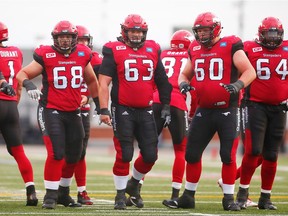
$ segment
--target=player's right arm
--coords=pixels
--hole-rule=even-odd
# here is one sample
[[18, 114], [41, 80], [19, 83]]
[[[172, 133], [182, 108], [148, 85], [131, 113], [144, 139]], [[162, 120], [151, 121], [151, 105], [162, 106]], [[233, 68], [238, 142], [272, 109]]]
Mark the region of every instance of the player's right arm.
[[191, 80], [194, 75], [194, 74], [191, 61], [189, 58], [185, 66], [183, 71], [181, 71], [183, 72], [179, 74], [178, 83], [179, 85], [181, 82], [185, 82], [190, 83]]
[[16, 78], [18, 81], [18, 83], [17, 92], [21, 91], [20, 88], [21, 86], [25, 87], [29, 97], [34, 100], [36, 100], [40, 99], [41, 91], [37, 89], [37, 87], [30, 80], [36, 77], [42, 73], [43, 67], [39, 63], [34, 60], [30, 63], [30, 64], [21, 69], [16, 76]]
[[23, 86], [23, 81], [27, 79], [30, 80], [38, 76], [42, 73], [43, 67], [39, 63], [34, 60], [31, 63], [21, 69], [18, 73], [16, 77], [19, 83], [19, 85]]
[[111, 118], [110, 113], [108, 108], [109, 96], [109, 86], [112, 80], [112, 77], [100, 74], [99, 75], [99, 91], [100, 109], [101, 107], [100, 114], [100, 122], [102, 122], [108, 125], [111, 125]]

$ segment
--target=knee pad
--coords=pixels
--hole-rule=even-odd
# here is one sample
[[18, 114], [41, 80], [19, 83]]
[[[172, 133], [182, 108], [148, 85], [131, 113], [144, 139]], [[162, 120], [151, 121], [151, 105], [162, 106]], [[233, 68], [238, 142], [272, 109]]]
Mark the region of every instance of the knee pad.
[[129, 162], [131, 161], [133, 157], [134, 149], [132, 148], [122, 148], [122, 157], [121, 157], [123, 162]]
[[278, 152], [263, 152], [263, 157], [265, 160], [273, 162], [277, 161], [278, 157]]
[[82, 155], [78, 154], [74, 153], [76, 154], [72, 154], [66, 155], [66, 157], [65, 158], [67, 163], [72, 164], [76, 163], [80, 160], [80, 156]]
[[262, 153], [260, 149], [256, 148], [258, 149], [253, 148], [252, 151], [252, 155], [254, 156], [258, 156], [262, 154], [260, 153]]
[[198, 153], [200, 154], [196, 154], [196, 151], [194, 151], [191, 149], [186, 149], [185, 158], [185, 160], [189, 163], [195, 163], [200, 161], [201, 159], [202, 154]]
[[230, 164], [232, 160], [231, 159], [230, 155], [226, 154], [222, 154], [224, 155], [220, 155], [222, 163], [226, 164]]
[[145, 163], [155, 163], [158, 158], [158, 156], [157, 151], [152, 151], [146, 154], [142, 154], [143, 160]]

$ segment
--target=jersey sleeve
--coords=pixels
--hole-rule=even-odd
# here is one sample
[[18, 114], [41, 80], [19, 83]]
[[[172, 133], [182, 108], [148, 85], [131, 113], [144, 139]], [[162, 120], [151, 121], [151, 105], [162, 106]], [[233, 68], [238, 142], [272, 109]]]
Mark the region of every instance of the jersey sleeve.
[[115, 72], [117, 68], [114, 58], [113, 52], [112, 48], [105, 45], [104, 45], [102, 50], [103, 58], [102, 63], [99, 69], [99, 74], [100, 74], [112, 77]]
[[242, 40], [240, 38], [236, 37], [235, 37], [233, 41], [232, 39], [232, 55], [239, 50], [244, 50], [244, 46]]
[[171, 98], [172, 85], [169, 83], [168, 78], [166, 74], [166, 72], [162, 62], [160, 59], [161, 52], [159, 48], [158, 57], [158, 61], [157, 66], [155, 71], [155, 75], [154, 79], [159, 93], [160, 100], [162, 104], [170, 104]]
[[35, 49], [33, 55], [33, 59], [38, 63], [44, 68], [44, 64], [43, 57], [42, 53], [41, 46], [40, 47]]

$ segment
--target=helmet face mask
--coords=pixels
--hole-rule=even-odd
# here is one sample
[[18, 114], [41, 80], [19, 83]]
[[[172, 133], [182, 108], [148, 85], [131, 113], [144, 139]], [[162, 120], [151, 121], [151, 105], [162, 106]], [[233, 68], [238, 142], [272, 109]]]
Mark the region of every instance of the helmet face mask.
[[209, 27], [199, 27], [197, 28], [198, 27], [194, 28], [194, 32], [196, 40], [204, 46], [206, 47], [210, 47], [212, 45], [214, 37], [213, 29]]
[[53, 30], [51, 34], [53, 38], [54, 42], [54, 46], [59, 52], [64, 54], [68, 54], [76, 47], [77, 43], [77, 31], [76, 26], [75, 26], [71, 23], [68, 21], [59, 21], [61, 22], [57, 23]]
[[72, 35], [68, 34], [67, 35], [65, 34], [60, 34], [59, 36], [58, 34], [56, 41], [57, 39], [57, 43], [62, 51], [67, 51], [71, 49], [72, 41], [73, 40]]
[[127, 37], [130, 45], [131, 44], [132, 46], [136, 46], [136, 48], [138, 44], [141, 44], [144, 36], [143, 32], [144, 31], [131, 29], [127, 31]]
[[183, 49], [187, 50], [192, 40], [192, 33], [186, 30], [177, 30], [172, 36], [170, 42], [170, 47], [173, 49]]
[[271, 50], [275, 49], [281, 45], [283, 41], [284, 31], [281, 21], [277, 18], [273, 17], [266, 17], [268, 18], [264, 18], [258, 28], [258, 39], [255, 41], [257, 42], [268, 49], [272, 49]]
[[[127, 45], [133, 48], [137, 48], [137, 49], [143, 46], [146, 39], [148, 28], [148, 26], [144, 19], [139, 15], [135, 14], [131, 14], [127, 16], [124, 21], [121, 25], [121, 34], [124, 41]], [[140, 34], [139, 33], [137, 37], [137, 32], [142, 32], [142, 35]]]
[[[210, 12], [206, 12], [197, 16], [197, 17], [192, 28], [195, 38], [199, 43], [206, 47], [209, 47], [213, 45], [213, 40], [218, 37], [219, 37], [222, 29], [221, 23], [220, 19]], [[201, 32], [203, 35], [198, 34]], [[209, 30], [209, 35], [208, 33]], [[202, 33], [204, 32], [205, 34]]]

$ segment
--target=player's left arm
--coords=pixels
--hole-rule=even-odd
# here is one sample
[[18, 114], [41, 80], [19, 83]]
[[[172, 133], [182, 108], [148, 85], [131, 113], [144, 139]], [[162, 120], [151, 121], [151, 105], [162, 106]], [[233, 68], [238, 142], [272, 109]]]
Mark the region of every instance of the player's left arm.
[[95, 104], [95, 110], [97, 114], [100, 114], [100, 110], [99, 93], [99, 83], [97, 78], [92, 67], [91, 63], [89, 62], [85, 68], [84, 75], [84, 80], [87, 85], [89, 91], [91, 96], [92, 97]]
[[168, 80], [168, 77], [166, 73], [165, 69], [161, 60], [160, 59], [160, 51], [159, 53], [159, 58], [155, 72], [154, 80], [156, 84], [159, 94], [160, 100], [162, 104], [170, 104], [172, 88], [172, 86]]
[[92, 98], [94, 98], [98, 97], [98, 93], [99, 85], [98, 80], [90, 63], [89, 62], [85, 68], [84, 75], [84, 80], [87, 85], [89, 91]]
[[240, 79], [243, 83], [245, 88], [246, 87], [256, 78], [256, 72], [254, 68], [250, 62], [247, 56], [243, 50], [238, 50], [234, 53], [233, 58], [233, 62], [240, 74], [239, 81]]

